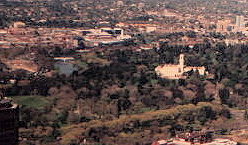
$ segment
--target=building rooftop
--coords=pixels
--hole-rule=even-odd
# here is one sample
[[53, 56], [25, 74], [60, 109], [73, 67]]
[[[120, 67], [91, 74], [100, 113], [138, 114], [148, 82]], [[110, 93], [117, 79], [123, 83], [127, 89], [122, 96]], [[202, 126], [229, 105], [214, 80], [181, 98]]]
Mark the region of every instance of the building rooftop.
[[0, 98], [0, 110], [11, 108], [15, 108], [19, 105], [16, 104], [13, 104], [11, 99], [9, 99], [5, 97], [4, 98]]
[[4, 98], [0, 100], [0, 109], [3, 108], [8, 108], [12, 106], [11, 101], [11, 100]]

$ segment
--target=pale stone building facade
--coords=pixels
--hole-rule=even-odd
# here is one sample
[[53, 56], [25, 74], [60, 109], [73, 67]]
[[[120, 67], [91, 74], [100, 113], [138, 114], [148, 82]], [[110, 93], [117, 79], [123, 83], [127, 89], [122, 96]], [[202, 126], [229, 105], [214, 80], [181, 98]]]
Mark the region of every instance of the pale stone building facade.
[[158, 75], [163, 78], [172, 79], [184, 79], [187, 77], [183, 74], [186, 72], [188, 72], [192, 70], [194, 71], [198, 71], [200, 75], [204, 75], [207, 74], [206, 70], [204, 66], [199, 67], [185, 66], [184, 63], [184, 54], [180, 54], [179, 59], [179, 64], [177, 65], [171, 64], [167, 64], [161, 65], [156, 67], [155, 70], [157, 74]]

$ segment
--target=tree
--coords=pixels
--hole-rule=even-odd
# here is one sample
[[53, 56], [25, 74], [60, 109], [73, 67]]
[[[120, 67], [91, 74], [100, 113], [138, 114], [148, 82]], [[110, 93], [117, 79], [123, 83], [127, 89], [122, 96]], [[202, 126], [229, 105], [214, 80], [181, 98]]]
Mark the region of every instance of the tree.
[[229, 119], [232, 117], [230, 111], [229, 110], [224, 108], [225, 109], [222, 109], [220, 113], [221, 113], [221, 115]]
[[205, 124], [209, 119], [212, 120], [216, 117], [216, 113], [211, 107], [207, 106], [208, 107], [204, 107], [200, 109], [198, 119], [201, 123], [201, 124]]
[[219, 92], [219, 96], [221, 100], [222, 104], [228, 104], [228, 100], [230, 97], [230, 93], [228, 89], [224, 88], [225, 89], [220, 89]]
[[0, 15], [0, 28], [2, 28], [7, 27], [8, 23], [8, 19], [6, 14], [3, 12], [1, 12]]
[[248, 120], [248, 110], [245, 110], [244, 115], [244, 119], [247, 120]]
[[131, 106], [131, 102], [126, 98], [122, 98], [118, 99], [118, 108], [119, 112], [123, 111], [127, 111], [127, 109]]
[[191, 38], [195, 38], [197, 36], [196, 32], [192, 31], [187, 31], [185, 35]]

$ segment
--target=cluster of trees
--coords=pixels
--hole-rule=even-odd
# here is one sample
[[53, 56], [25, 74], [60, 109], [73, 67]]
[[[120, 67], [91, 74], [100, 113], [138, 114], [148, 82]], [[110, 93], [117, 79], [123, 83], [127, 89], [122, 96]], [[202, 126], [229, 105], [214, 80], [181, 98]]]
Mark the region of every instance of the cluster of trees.
[[[174, 137], [176, 131], [182, 130], [186, 130], [190, 129], [192, 124], [204, 124], [209, 121], [217, 118], [224, 115], [226, 117], [223, 113], [225, 109], [220, 106], [213, 105], [209, 103], [200, 103], [197, 105], [186, 105], [178, 106], [172, 109], [152, 111], [135, 115], [129, 115], [115, 120], [104, 122], [100, 121], [96, 121], [93, 123], [82, 123], [72, 127], [67, 128], [61, 143], [62, 144], [80, 143], [77, 137], [78, 134], [82, 134], [82, 138], [87, 138], [90, 142], [95, 141], [103, 143], [107, 142], [111, 138], [115, 143], [128, 144], [139, 144], [140, 140], [142, 137], [142, 132], [148, 132], [149, 138], [142, 144], [149, 144], [151, 140], [156, 140], [156, 135], [160, 135], [166, 132]], [[82, 128], [76, 135], [72, 133], [79, 129], [77, 128]], [[123, 141], [128, 138], [132, 138], [132, 140]], [[136, 139], [133, 139], [133, 136], [136, 136]], [[65, 138], [69, 136], [71, 138]]]
[[[229, 105], [229, 107], [238, 107], [243, 108], [247, 106], [247, 99], [246, 94], [247, 84], [246, 80], [247, 53], [248, 47], [244, 45], [228, 46], [221, 44], [214, 46], [207, 43], [202, 45], [198, 45], [192, 48], [177, 46], [172, 47], [164, 44], [158, 49], [138, 52], [126, 49], [85, 53], [77, 56], [75, 63], [79, 69], [69, 76], [61, 75], [57, 73], [49, 77], [42, 76], [29, 78], [29, 83], [22, 84], [18, 83], [14, 84], [5, 91], [7, 96], [12, 96], [17, 98], [21, 95], [28, 96], [38, 96], [44, 100], [52, 100], [50, 105], [37, 109], [25, 105], [21, 107], [23, 126], [34, 130], [38, 128], [48, 130], [50, 135], [54, 133], [54, 138], [45, 138], [45, 135], [35, 138], [41, 143], [56, 142], [57, 136], [64, 135], [63, 140], [68, 134], [61, 126], [82, 123], [88, 125], [96, 121], [107, 122], [122, 120], [122, 117], [159, 110], [165, 110], [179, 105], [196, 104], [200, 102], [211, 102], [220, 97], [220, 103]], [[186, 65], [206, 66], [209, 73], [214, 74], [215, 77], [210, 80], [200, 76], [196, 73], [189, 73], [188, 79], [184, 80], [168, 80], [159, 78], [155, 73], [154, 68], [160, 64], [167, 63], [177, 63], [178, 55], [182, 52], [186, 54]], [[231, 117], [230, 112], [226, 109], [220, 111], [216, 114], [212, 107], [204, 107], [201, 113], [206, 115], [197, 116], [185, 115], [186, 121], [193, 126], [195, 124], [202, 125], [223, 115], [226, 119]], [[84, 131], [76, 134], [79, 136], [83, 136], [89, 139], [93, 142], [97, 142], [101, 141], [102, 130], [109, 126], [105, 126], [90, 127]], [[131, 136], [137, 134], [142, 136], [141, 131], [147, 125], [152, 128], [159, 126], [156, 122], [150, 124], [146, 117], [141, 126], [130, 128], [121, 128], [118, 133], [124, 133], [126, 137], [129, 131]], [[40, 53], [37, 53], [37, 63], [49, 66], [51, 70], [53, 61], [49, 61], [49, 56], [58, 51], [42, 49]], [[147, 138], [152, 138], [160, 133], [149, 133]], [[116, 135], [110, 135], [106, 133], [108, 139]], [[174, 120], [176, 125], [182, 116], [180, 114], [179, 120]], [[160, 129], [167, 125], [162, 125]], [[165, 130], [161, 133], [169, 132]], [[144, 142], [150, 141], [143, 139]], [[193, 122], [189, 123], [191, 119]], [[184, 119], [183, 125], [185, 125]]]
[[0, 28], [3, 28], [7, 26], [8, 24], [8, 19], [5, 13], [1, 12], [0, 15]]

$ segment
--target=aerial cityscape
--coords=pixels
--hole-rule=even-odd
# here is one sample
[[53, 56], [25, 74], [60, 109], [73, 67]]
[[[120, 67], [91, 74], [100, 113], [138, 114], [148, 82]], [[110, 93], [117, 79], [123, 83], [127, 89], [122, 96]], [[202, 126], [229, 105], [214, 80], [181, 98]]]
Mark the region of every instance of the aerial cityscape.
[[194, 145], [248, 145], [248, 0], [242, 0], [0, 0], [0, 145]]

